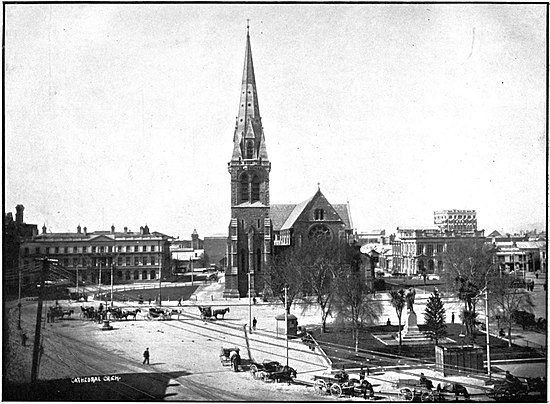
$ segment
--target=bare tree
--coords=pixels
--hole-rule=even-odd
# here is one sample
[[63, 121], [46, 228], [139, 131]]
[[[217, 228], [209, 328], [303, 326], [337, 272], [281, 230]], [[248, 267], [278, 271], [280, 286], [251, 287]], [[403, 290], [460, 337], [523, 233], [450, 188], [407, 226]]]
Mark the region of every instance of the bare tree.
[[349, 322], [352, 328], [353, 337], [355, 341], [355, 351], [358, 352], [359, 338], [359, 330], [365, 324], [371, 324], [377, 321], [382, 313], [382, 307], [379, 301], [374, 299], [367, 286], [363, 274], [359, 271], [352, 270], [348, 267], [342, 271], [336, 282], [336, 288], [335, 310], [342, 319]]
[[401, 349], [402, 343], [401, 328], [401, 324], [402, 312], [405, 306], [405, 291], [402, 289], [398, 290], [390, 290], [390, 296], [391, 300], [390, 301], [391, 306], [395, 308], [398, 319], [399, 327], [399, 349]]
[[511, 330], [514, 319], [514, 312], [521, 311], [533, 312], [534, 304], [530, 294], [523, 288], [518, 287], [514, 278], [508, 274], [504, 273], [499, 277], [493, 278], [489, 288], [489, 297], [493, 314], [497, 314], [501, 316], [502, 321], [507, 325], [508, 331], [508, 346], [512, 347], [511, 334]]
[[294, 300], [302, 294], [303, 286], [303, 278], [301, 272], [302, 265], [299, 252], [296, 250], [289, 250], [281, 253], [274, 257], [266, 270], [266, 286], [270, 291], [270, 293], [284, 304], [285, 302], [285, 286], [287, 289], [286, 310], [290, 315], [290, 309]]
[[475, 338], [475, 327], [477, 315], [476, 307], [481, 291], [486, 287], [488, 283], [498, 272], [497, 267], [494, 263], [494, 250], [493, 246], [485, 244], [482, 240], [470, 239], [460, 240], [448, 245], [447, 250], [442, 256], [444, 264], [443, 277], [444, 282], [448, 290], [454, 291], [458, 290], [458, 296], [460, 300], [464, 302], [464, 308], [461, 316], [466, 329], [466, 333], [471, 339]]

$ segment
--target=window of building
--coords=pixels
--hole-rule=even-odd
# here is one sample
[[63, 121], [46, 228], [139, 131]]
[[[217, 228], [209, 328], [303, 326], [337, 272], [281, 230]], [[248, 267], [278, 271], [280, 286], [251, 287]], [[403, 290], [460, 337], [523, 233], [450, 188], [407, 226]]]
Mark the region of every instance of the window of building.
[[145, 269], [142, 273], [142, 279], [148, 279], [147, 275], [147, 271]]
[[78, 251], [77, 247], [75, 247], [77, 246], [73, 247], [73, 253], [77, 253]]
[[68, 247], [64, 247], [64, 252], [66, 255], [69, 251]]
[[241, 175], [240, 184], [240, 202], [245, 202], [249, 200], [249, 187], [248, 176], [245, 172]]
[[324, 210], [322, 209], [315, 209], [314, 212], [314, 220], [324, 220]]
[[117, 278], [120, 280], [122, 280], [123, 275], [122, 271], [118, 271], [117, 274]]
[[134, 257], [134, 265], [137, 265], [135, 266], [139, 265], [139, 259], [138, 257]]
[[256, 270], [257, 272], [261, 272], [262, 268], [262, 257], [261, 250], [259, 249], [257, 249], [256, 254], [257, 261], [256, 264]]
[[150, 250], [152, 252], [156, 251], [155, 250], [155, 246], [153, 245], [151, 245]]
[[40, 254], [40, 247], [36, 247], [35, 249], [35, 253], [38, 254]]
[[308, 235], [309, 239], [314, 240], [331, 240], [332, 238], [332, 234], [330, 230], [327, 226], [318, 224], [320, 225], [316, 225], [311, 228]]
[[146, 252], [147, 251], [147, 247], [145, 244], [143, 247], [143, 252]]
[[78, 258], [73, 258], [73, 267], [76, 267], [78, 264]]
[[423, 253], [423, 245], [419, 244], [416, 245], [417, 249], [416, 254], [418, 255], [422, 255]]
[[253, 159], [254, 145], [253, 140], [248, 140], [246, 146], [246, 159]]
[[135, 245], [137, 246], [134, 246], [134, 252], [139, 252], [139, 246]]
[[257, 175], [253, 175], [252, 185], [251, 202], [259, 201], [260, 199], [260, 183], [259, 179]]
[[82, 247], [82, 252], [85, 253], [87, 252], [87, 247], [85, 246]]
[[150, 274], [151, 278], [149, 279], [156, 279], [156, 273], [153, 269]]
[[118, 246], [117, 248], [117, 252], [122, 252], [122, 246]]
[[143, 265], [147, 265], [148, 261], [148, 260], [147, 256], [143, 256], [142, 259], [142, 263]]
[[104, 246], [100, 246], [99, 251], [101, 252], [99, 253], [104, 253], [105, 251], [105, 247]]
[[122, 261], [123, 263], [122, 257], [118, 257], [117, 260], [117, 264], [118, 266], [122, 266]]
[[131, 265], [131, 261], [130, 257], [126, 257], [126, 266], [130, 266]]
[[139, 280], [140, 279], [139, 276], [139, 271], [135, 270], [134, 273], [134, 278], [135, 280]]
[[96, 246], [92, 246], [91, 248], [91, 252], [94, 253], [96, 252]]
[[59, 254], [59, 247], [55, 247], [55, 253], [58, 254]]
[[433, 255], [433, 246], [432, 244], [428, 244], [427, 247], [427, 255], [429, 256]]
[[155, 265], [155, 258], [153, 255], [151, 258], [151, 265]]
[[126, 246], [126, 252], [131, 252], [131, 246]]
[[442, 253], [443, 251], [443, 245], [441, 244], [437, 244], [436, 249], [437, 253]]
[[126, 271], [125, 274], [125, 278], [126, 280], [130, 280], [131, 279], [131, 275], [130, 271]]
[[109, 246], [108, 249], [109, 252], [113, 252], [112, 247], [113, 246]]
[[69, 265], [69, 260], [68, 258], [64, 258], [63, 261], [63, 265], [64, 267], [68, 267]]

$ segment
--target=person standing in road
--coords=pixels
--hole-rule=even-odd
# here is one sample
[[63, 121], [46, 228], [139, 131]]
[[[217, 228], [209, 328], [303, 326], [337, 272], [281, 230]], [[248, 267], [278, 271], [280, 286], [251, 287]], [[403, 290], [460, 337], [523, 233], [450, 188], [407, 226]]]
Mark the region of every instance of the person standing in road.
[[149, 364], [150, 355], [149, 348], [146, 348], [146, 349], [143, 354], [144, 360], [143, 359], [143, 364]]
[[256, 330], [257, 320], [254, 316], [252, 323], [253, 327], [253, 330]]
[[361, 367], [359, 374], [359, 379], [361, 383], [365, 378], [365, 372], [363, 367]]

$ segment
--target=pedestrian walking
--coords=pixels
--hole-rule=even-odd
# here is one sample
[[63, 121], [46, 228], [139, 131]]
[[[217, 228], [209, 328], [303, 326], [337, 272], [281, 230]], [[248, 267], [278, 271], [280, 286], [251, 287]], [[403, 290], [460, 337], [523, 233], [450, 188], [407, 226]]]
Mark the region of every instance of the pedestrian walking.
[[234, 372], [239, 372], [239, 367], [241, 363], [241, 359], [238, 351], [232, 351], [231, 361]]
[[453, 312], [452, 311], [451, 321], [454, 325], [455, 319], [455, 313]]
[[253, 303], [255, 306], [257, 302], [256, 297], [253, 297]]
[[21, 335], [21, 342], [22, 346], [26, 346], [27, 336], [25, 332], [22, 332]]
[[143, 354], [144, 360], [143, 359], [143, 364], [149, 364], [150, 356], [149, 348], [146, 348], [146, 349]]
[[178, 301], [178, 305], [177, 303], [178, 306], [182, 306], [181, 301], [182, 303], [182, 299], [181, 297]]
[[359, 376], [359, 380], [362, 382], [365, 378], [365, 372], [363, 367], [360, 368]]
[[152, 300], [150, 296], [148, 300], [149, 305], [151, 305], [151, 302]]
[[256, 330], [257, 320], [254, 316], [252, 323], [253, 327], [253, 330]]

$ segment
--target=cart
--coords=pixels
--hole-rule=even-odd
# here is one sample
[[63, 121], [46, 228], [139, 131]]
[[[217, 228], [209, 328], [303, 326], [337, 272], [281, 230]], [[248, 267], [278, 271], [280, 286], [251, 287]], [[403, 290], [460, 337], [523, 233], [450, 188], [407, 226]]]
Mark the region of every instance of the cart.
[[226, 348], [228, 347], [223, 347], [222, 346], [220, 355], [219, 355], [222, 366], [231, 366], [231, 359], [232, 357], [231, 353], [234, 352], [240, 353], [240, 349], [237, 347], [232, 347]]

